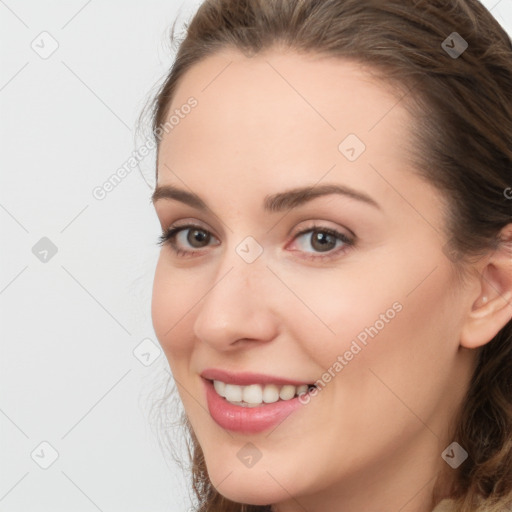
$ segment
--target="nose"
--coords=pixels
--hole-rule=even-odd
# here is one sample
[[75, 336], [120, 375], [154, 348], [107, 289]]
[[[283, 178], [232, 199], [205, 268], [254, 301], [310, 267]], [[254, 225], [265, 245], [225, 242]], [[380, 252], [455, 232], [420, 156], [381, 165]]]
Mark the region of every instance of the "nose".
[[268, 342], [276, 337], [278, 330], [277, 314], [272, 293], [272, 274], [266, 267], [263, 258], [251, 263], [246, 263], [233, 251], [233, 257], [227, 257], [217, 269], [205, 295], [198, 305], [194, 325], [194, 333], [197, 338], [218, 350], [224, 351], [237, 349], [248, 342]]

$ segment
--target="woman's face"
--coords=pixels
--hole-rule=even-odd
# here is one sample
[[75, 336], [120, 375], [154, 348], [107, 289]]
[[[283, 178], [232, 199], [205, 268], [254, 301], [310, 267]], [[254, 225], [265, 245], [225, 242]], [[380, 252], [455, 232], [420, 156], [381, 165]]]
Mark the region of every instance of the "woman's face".
[[[443, 209], [439, 192], [417, 176], [406, 162], [410, 118], [400, 101], [355, 63], [275, 51], [252, 58], [226, 50], [195, 65], [181, 80], [168, 114], [175, 116], [172, 129], [163, 137], [159, 151], [158, 187], [172, 186], [183, 193], [155, 195], [155, 207], [163, 230], [177, 226], [184, 228], [162, 246], [154, 280], [152, 314], [154, 329], [168, 360], [189, 419], [203, 450], [210, 478], [221, 494], [238, 503], [279, 504], [279, 510], [326, 510], [342, 500], [347, 511], [358, 510], [363, 498], [368, 510], [386, 510], [385, 503], [403, 511], [422, 510], [437, 472], [445, 466], [440, 454], [453, 440], [445, 433], [466, 389], [473, 353], [459, 347], [459, 334], [469, 298], [457, 285], [450, 261], [444, 252]], [[216, 392], [210, 380], [218, 380], [217, 389], [232, 402], [253, 401], [253, 407], [232, 404]], [[317, 389], [288, 401], [291, 395], [316, 382]], [[311, 194], [294, 193], [308, 187]]]

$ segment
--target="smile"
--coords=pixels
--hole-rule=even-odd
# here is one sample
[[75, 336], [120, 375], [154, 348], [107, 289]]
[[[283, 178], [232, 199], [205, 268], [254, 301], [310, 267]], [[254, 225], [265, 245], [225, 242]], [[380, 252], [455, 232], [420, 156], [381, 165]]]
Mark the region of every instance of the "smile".
[[250, 374], [233, 374], [218, 370], [208, 370], [202, 373], [202, 378], [208, 410], [213, 421], [219, 426], [226, 430], [248, 434], [253, 434], [275, 428], [304, 405], [300, 400], [312, 390], [316, 389], [316, 385], [264, 375]]
[[244, 386], [226, 383], [219, 380], [214, 380], [213, 385], [214, 389], [219, 396], [224, 398], [231, 404], [243, 407], [255, 407], [280, 401], [287, 401], [303, 394], [307, 393], [310, 388], [315, 386], [305, 384], [300, 386], [288, 385], [279, 386], [275, 384], [255, 384]]

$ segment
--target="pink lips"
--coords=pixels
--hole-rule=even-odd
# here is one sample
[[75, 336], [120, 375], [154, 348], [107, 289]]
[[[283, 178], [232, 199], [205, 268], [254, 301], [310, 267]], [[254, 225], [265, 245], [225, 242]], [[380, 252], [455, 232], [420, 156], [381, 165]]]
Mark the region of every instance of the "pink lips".
[[233, 384], [243, 386], [254, 384], [275, 384], [279, 386], [287, 385], [292, 385], [297, 386], [310, 384], [310, 382], [286, 379], [267, 375], [247, 372], [239, 373], [228, 372], [220, 369], [206, 369], [200, 374], [204, 379], [213, 380], [218, 380], [228, 384]]
[[213, 420], [224, 429], [248, 434], [261, 432], [278, 425], [302, 405], [297, 396], [290, 400], [279, 401], [269, 404], [264, 403], [255, 407], [244, 407], [231, 404], [224, 398], [218, 395], [214, 389], [212, 380], [218, 380], [230, 384], [234, 384], [242, 386], [253, 384], [275, 384], [279, 386], [288, 384], [297, 386], [309, 383], [291, 380], [253, 373], [230, 373], [216, 369], [208, 369], [201, 373], [205, 387], [208, 408]]

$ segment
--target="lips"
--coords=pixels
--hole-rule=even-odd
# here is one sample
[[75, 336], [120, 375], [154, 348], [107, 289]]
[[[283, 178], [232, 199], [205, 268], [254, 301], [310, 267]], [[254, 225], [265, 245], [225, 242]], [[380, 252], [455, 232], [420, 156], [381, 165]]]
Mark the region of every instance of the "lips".
[[232, 404], [222, 397], [218, 395], [214, 389], [211, 381], [203, 379], [206, 390], [206, 399], [209, 411], [212, 418], [218, 425], [224, 429], [236, 432], [251, 434], [262, 432], [278, 425], [302, 405], [297, 398], [286, 401], [280, 401], [269, 404], [265, 404], [255, 407], [244, 407]]
[[228, 384], [232, 384], [240, 386], [248, 386], [252, 384], [259, 384], [263, 385], [268, 384], [274, 384], [278, 386], [291, 385], [297, 387], [304, 385], [312, 385], [312, 383], [304, 380], [296, 380], [256, 373], [246, 372], [240, 373], [230, 372], [219, 369], [206, 369], [201, 374], [202, 378], [212, 381], [216, 380]]
[[[242, 402], [238, 404], [229, 402], [225, 397], [219, 395], [214, 388], [214, 381], [219, 382], [223, 385], [230, 385], [243, 387], [258, 384], [263, 387], [271, 385], [288, 388], [295, 387], [306, 387], [315, 386], [309, 381], [301, 380], [259, 373], [247, 372], [231, 372], [217, 368], [207, 368], [201, 374], [205, 392], [208, 409], [213, 420], [224, 429], [247, 434], [255, 434], [275, 427], [304, 405], [297, 396], [285, 400], [271, 401], [274, 403], [247, 404]], [[306, 396], [310, 391], [301, 390]]]

